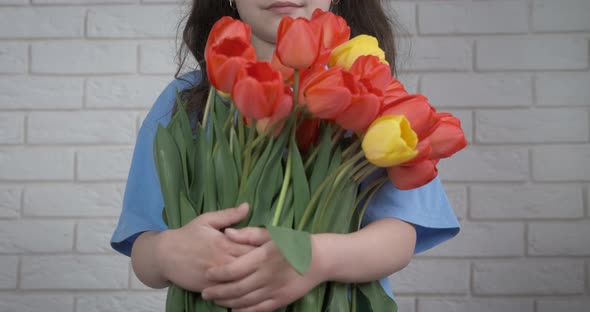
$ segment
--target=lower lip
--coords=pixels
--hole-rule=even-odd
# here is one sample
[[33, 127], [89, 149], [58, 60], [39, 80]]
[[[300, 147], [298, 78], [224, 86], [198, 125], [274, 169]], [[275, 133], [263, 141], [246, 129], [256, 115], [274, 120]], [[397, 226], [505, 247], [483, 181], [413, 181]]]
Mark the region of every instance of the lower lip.
[[276, 14], [281, 14], [285, 15], [293, 13], [296, 10], [300, 8], [296, 6], [283, 6], [281, 7], [274, 7], [268, 8], [268, 10]]

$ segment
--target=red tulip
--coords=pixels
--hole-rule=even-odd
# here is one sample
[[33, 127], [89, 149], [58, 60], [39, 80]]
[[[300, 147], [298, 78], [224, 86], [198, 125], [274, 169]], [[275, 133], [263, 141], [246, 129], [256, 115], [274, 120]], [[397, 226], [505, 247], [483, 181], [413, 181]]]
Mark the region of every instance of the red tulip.
[[305, 152], [309, 149], [311, 145], [315, 145], [317, 144], [320, 127], [321, 120], [314, 118], [310, 119], [306, 118], [301, 121], [296, 131], [297, 144], [300, 151]]
[[395, 79], [392, 79], [389, 83], [385, 90], [384, 95], [384, 99], [382, 111], [386, 110], [391, 104], [395, 102], [401, 98], [409, 95], [405, 89], [402, 83]]
[[247, 62], [254, 61], [256, 57], [254, 49], [250, 43], [238, 38], [226, 38], [209, 48], [206, 57], [207, 74], [210, 82], [216, 89], [224, 93], [229, 94], [232, 90], [235, 80], [237, 74]]
[[436, 115], [442, 116], [439, 121], [434, 130], [428, 137], [432, 150], [429, 158], [436, 159], [446, 158], [449, 157], [458, 151], [466, 147], [467, 143], [462, 129], [460, 125], [460, 120], [449, 114], [445, 113]]
[[285, 66], [286, 65], [282, 64], [277, 55], [275, 50], [273, 54], [271, 61], [271, 64], [275, 70], [279, 71], [282, 75], [284, 80], [286, 81], [290, 81], [293, 79], [295, 70], [293, 68]]
[[265, 132], [270, 126], [286, 117], [291, 112], [293, 103], [291, 96], [285, 92], [285, 86], [280, 72], [273, 69], [270, 63], [266, 62], [252, 62], [244, 66], [237, 76], [235, 85], [231, 94], [236, 106], [245, 118], [257, 120], [257, 127], [260, 132]]
[[228, 16], [225, 16], [217, 21], [212, 27], [208, 37], [206, 46], [206, 50], [222, 41], [223, 40], [229, 38], [239, 38], [246, 42], [250, 42], [251, 36], [251, 29], [249, 25], [242, 22], [242, 21], [234, 19]]
[[338, 114], [345, 110], [351, 104], [352, 96], [350, 89], [345, 84], [344, 77], [347, 73], [340, 67], [333, 67], [326, 70], [320, 70], [315, 72], [304, 78], [301, 88], [303, 97], [300, 96], [300, 103], [306, 106], [308, 110], [314, 117], [322, 119], [334, 120]]
[[380, 90], [381, 92], [385, 92], [391, 83], [393, 79], [391, 72], [391, 68], [386, 64], [382, 63], [378, 57], [373, 55], [365, 55], [357, 58], [349, 70], [352, 73], [359, 76], [361, 80], [369, 84], [373, 88]]
[[317, 59], [321, 49], [320, 38], [320, 30], [319, 25], [312, 23], [308, 20], [303, 18], [294, 19], [288, 16], [284, 16], [280, 22], [277, 33], [276, 52], [278, 58], [283, 65], [296, 69], [302, 69], [310, 67]]
[[347, 24], [345, 19], [333, 13], [324, 11], [317, 9], [312, 13], [311, 22], [319, 25], [321, 29], [322, 48], [330, 51], [341, 44], [349, 40], [351, 32], [350, 28]]
[[399, 189], [404, 190], [408, 190], [422, 186], [431, 181], [437, 176], [438, 172], [436, 166], [437, 160], [425, 159], [411, 166], [406, 166], [402, 165], [391, 167], [387, 169], [388, 175], [393, 184]]
[[355, 131], [365, 131], [375, 119], [379, 112], [381, 104], [381, 100], [378, 95], [369, 91], [352, 73], [344, 72], [343, 74], [345, 86], [347, 86], [350, 91], [352, 96], [350, 105], [343, 111], [337, 115], [335, 120], [342, 128]]
[[437, 121], [434, 108], [429, 104], [427, 98], [421, 95], [408, 95], [398, 99], [394, 102], [390, 103], [382, 114], [383, 115], [404, 115], [410, 123], [412, 128], [416, 133], [420, 139], [426, 137], [431, 129], [436, 125]]

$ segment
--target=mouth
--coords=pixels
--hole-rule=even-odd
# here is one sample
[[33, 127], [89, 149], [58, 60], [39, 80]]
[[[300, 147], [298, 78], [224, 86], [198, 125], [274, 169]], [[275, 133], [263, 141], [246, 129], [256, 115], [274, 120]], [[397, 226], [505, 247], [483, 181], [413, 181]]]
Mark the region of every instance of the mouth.
[[299, 8], [303, 7], [303, 5], [288, 1], [275, 1], [270, 5], [266, 7], [266, 10], [272, 11], [272, 12], [280, 14], [289, 14], [295, 10]]

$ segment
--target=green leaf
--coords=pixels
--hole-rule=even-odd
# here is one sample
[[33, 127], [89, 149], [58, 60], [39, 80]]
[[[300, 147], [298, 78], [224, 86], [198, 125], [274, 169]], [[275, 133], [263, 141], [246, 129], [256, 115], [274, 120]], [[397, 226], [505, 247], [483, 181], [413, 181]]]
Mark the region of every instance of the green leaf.
[[195, 301], [195, 310], [193, 311], [187, 311], [190, 312], [226, 312], [229, 310], [227, 309], [217, 305], [212, 301], [202, 299], [202, 297], [198, 296]]
[[322, 127], [322, 130], [319, 143], [318, 150], [319, 148], [317, 157], [311, 166], [312, 170], [310, 180], [310, 189], [313, 193], [320, 185], [328, 175], [328, 171], [330, 163], [331, 141], [331, 132], [332, 132], [330, 127]]
[[326, 312], [347, 312], [351, 310], [351, 304], [349, 298], [349, 285], [341, 283], [330, 283], [328, 289], [329, 295]]
[[[357, 285], [358, 292], [363, 295], [358, 298], [363, 300], [359, 300], [359, 304], [363, 301], [363, 309], [359, 308], [358, 311], [393, 312], [397, 312], [397, 305], [393, 299], [387, 295], [383, 288], [378, 281], [374, 281]], [[365, 308], [369, 307], [370, 310]]]
[[174, 285], [171, 285], [168, 289], [167, 293], [166, 306], [166, 312], [185, 312], [185, 299], [186, 291]]
[[292, 137], [289, 152], [291, 153], [292, 161], [292, 178], [294, 194], [294, 201], [291, 209], [294, 211], [295, 225], [297, 228], [298, 223], [301, 219], [307, 206], [310, 201], [310, 190], [309, 185], [305, 171], [305, 168], [298, 148], [294, 137]]
[[302, 275], [307, 271], [311, 262], [312, 255], [311, 242], [311, 237], [310, 233], [287, 228], [271, 226], [266, 226], [273, 240], [279, 249], [282, 255], [297, 272]]
[[182, 173], [182, 177], [184, 180], [185, 191], [188, 192], [190, 183], [189, 180], [189, 171], [187, 155], [187, 143], [184, 138], [181, 128], [177, 126], [170, 129], [172, 132], [173, 137], [178, 147], [179, 152], [181, 157]]
[[179, 193], [183, 187], [181, 158], [177, 146], [167, 129], [159, 125], [154, 140], [154, 158], [160, 182], [167, 218], [170, 228], [178, 228], [180, 225], [179, 200]]
[[181, 226], [184, 226], [197, 217], [197, 214], [193, 206], [189, 200], [184, 192], [180, 192], [180, 208], [181, 222]]
[[324, 297], [326, 289], [326, 284], [324, 283], [319, 285], [306, 294], [298, 300], [293, 304], [293, 311], [322, 311], [322, 307], [324, 302]]
[[206, 151], [207, 146], [206, 141], [206, 130], [200, 127], [196, 134], [196, 140], [194, 146], [194, 152], [195, 156], [193, 160], [194, 163], [192, 172], [193, 182], [191, 185], [189, 192], [189, 196], [195, 204], [197, 214], [201, 214], [203, 209], [203, 200], [205, 183], [207, 179], [205, 175]]

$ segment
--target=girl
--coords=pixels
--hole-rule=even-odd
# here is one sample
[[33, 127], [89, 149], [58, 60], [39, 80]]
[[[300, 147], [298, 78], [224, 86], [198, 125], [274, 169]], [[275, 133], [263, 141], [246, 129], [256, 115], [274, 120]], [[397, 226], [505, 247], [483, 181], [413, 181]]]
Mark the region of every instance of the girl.
[[[125, 193], [122, 212], [111, 242], [113, 249], [131, 257], [133, 269], [140, 280], [152, 288], [163, 288], [173, 283], [183, 288], [202, 293], [204, 297], [238, 312], [259, 311], [271, 311], [295, 301], [323, 281], [362, 282], [379, 279], [386, 292], [392, 296], [387, 276], [400, 270], [408, 264], [414, 254], [428, 249], [456, 235], [459, 230], [459, 225], [438, 178], [417, 189], [401, 191], [388, 182], [379, 190], [370, 203], [363, 220], [363, 229], [351, 234], [316, 234], [312, 236], [312, 263], [308, 272], [302, 276], [296, 273], [283, 258], [265, 230], [257, 228], [234, 230], [229, 228], [246, 216], [249, 208], [246, 204], [226, 210], [204, 214], [180, 229], [168, 230], [161, 218], [163, 201], [153, 159], [153, 142], [158, 123], [167, 126], [173, 112], [177, 87], [181, 90], [189, 105], [188, 109], [192, 116], [201, 117], [209, 85], [205, 71], [204, 56], [205, 43], [212, 25], [223, 16], [237, 17], [252, 27], [252, 43], [260, 60], [270, 60], [274, 49], [277, 28], [282, 15], [310, 18], [315, 9], [329, 10], [345, 18], [351, 27], [353, 36], [363, 33], [377, 37], [393, 69], [395, 62], [395, 50], [392, 29], [379, 0], [195, 0], [182, 36], [185, 46], [199, 63], [201, 71], [193, 71], [174, 80], [159, 97], [142, 124], [135, 148]], [[181, 68], [186, 57], [181, 53]]]

